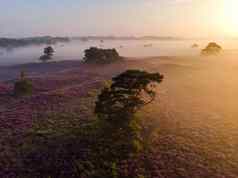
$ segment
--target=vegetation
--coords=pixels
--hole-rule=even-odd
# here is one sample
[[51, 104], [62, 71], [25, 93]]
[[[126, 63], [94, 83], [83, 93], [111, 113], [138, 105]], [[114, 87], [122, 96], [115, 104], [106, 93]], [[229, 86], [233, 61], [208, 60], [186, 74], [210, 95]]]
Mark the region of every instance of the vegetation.
[[47, 46], [49, 47], [44, 48], [44, 55], [43, 55], [38, 59], [41, 60], [43, 62], [45, 62], [52, 59], [53, 55], [55, 51], [54, 50], [51, 46]]
[[[127, 160], [132, 158], [136, 159], [135, 158], [137, 154], [143, 151], [143, 142], [142, 129], [140, 119], [135, 116], [136, 112], [140, 110], [144, 106], [152, 102], [156, 96], [155, 89], [156, 84], [162, 82], [163, 76], [158, 73], [148, 73], [144, 71], [134, 70], [129, 70], [125, 72], [112, 79], [112, 85], [108, 88], [104, 88], [102, 92], [98, 97], [98, 101], [96, 103], [95, 113], [97, 114], [102, 126], [102, 133], [101, 137], [104, 141], [104, 147], [103, 152], [101, 152], [103, 158], [108, 161], [109, 165], [116, 169], [122, 160]], [[121, 175], [118, 177], [125, 177], [128, 175]]]
[[[22, 164], [27, 166], [27, 170], [23, 171], [24, 176], [47, 177], [56, 178], [64, 177], [109, 178], [129, 178], [146, 176], [150, 177], [145, 170], [149, 168], [147, 164], [140, 164], [139, 156], [144, 153], [145, 147], [143, 136], [143, 128], [141, 119], [135, 115], [140, 109], [154, 100], [156, 95], [155, 88], [158, 83], [162, 82], [163, 76], [158, 73], [148, 73], [144, 71], [134, 70], [129, 70], [112, 79], [112, 83], [103, 89], [96, 102], [95, 113], [97, 117], [87, 122], [82, 122], [82, 119], [76, 114], [57, 115], [43, 120], [37, 125], [33, 129], [22, 148], [23, 161]], [[132, 161], [137, 161], [137, 167], [132, 168]], [[137, 170], [140, 166], [140, 171]]]
[[70, 39], [66, 37], [57, 37], [43, 36], [45, 37], [40, 37], [24, 38], [20, 39], [8, 38], [0, 38], [0, 47], [5, 48], [12, 48], [28, 46], [33, 45], [53, 44], [59, 43], [59, 42], [63, 43], [71, 41], [70, 40]]
[[89, 63], [104, 64], [112, 63], [117, 61], [121, 60], [121, 58], [116, 50], [117, 49], [102, 49], [94, 47], [90, 47], [92, 48], [85, 50], [85, 54], [84, 61], [85, 63]]
[[31, 95], [32, 93], [32, 83], [28, 80], [26, 79], [25, 74], [22, 70], [20, 77], [20, 80], [15, 83], [14, 88], [14, 95], [16, 96], [20, 96]]
[[206, 48], [201, 51], [201, 54], [206, 56], [209, 55], [215, 55], [219, 54], [222, 50], [222, 47], [218, 45], [218, 44], [214, 42], [210, 42], [207, 46]]
[[190, 47], [193, 48], [198, 48], [199, 46], [199, 45], [195, 43]]
[[104, 41], [109, 40], [143, 40], [141, 41], [150, 40], [184, 40], [181, 38], [179, 38], [167, 36], [142, 36], [138, 37], [134, 36], [86, 36], [82, 37], [73, 37], [73, 40], [83, 40], [81, 41], [97, 40], [95, 41], [102, 40]]

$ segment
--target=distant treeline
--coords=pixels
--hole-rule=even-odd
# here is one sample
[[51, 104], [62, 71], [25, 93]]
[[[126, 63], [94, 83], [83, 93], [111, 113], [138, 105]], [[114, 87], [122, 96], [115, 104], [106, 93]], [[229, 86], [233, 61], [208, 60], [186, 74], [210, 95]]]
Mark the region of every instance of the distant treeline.
[[47, 45], [55, 44], [60, 42], [64, 43], [65, 42], [69, 42], [70, 40], [70, 38], [66, 37], [57, 37], [43, 36], [45, 37], [40, 37], [22, 38], [0, 38], [0, 47], [5, 48], [9, 48], [22, 47], [32, 45], [36, 45], [49, 44]]
[[184, 40], [183, 38], [171, 37], [167, 36], [163, 37], [164, 36], [144, 36], [140, 37], [130, 36], [84, 36], [82, 37], [72, 37], [73, 40], [80, 40], [84, 41], [93, 40]]

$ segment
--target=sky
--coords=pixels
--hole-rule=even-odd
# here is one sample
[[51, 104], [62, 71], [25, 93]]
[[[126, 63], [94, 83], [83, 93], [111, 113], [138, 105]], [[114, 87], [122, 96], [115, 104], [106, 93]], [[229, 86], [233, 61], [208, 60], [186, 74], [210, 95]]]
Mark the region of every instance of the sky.
[[140, 36], [149, 35], [162, 36], [191, 37], [205, 38], [210, 37], [238, 37], [238, 14], [236, 10], [238, 6], [238, 0], [37, 0], [0, 0], [0, 37], [21, 37], [49, 35], [54, 36], [82, 36], [93, 35]]

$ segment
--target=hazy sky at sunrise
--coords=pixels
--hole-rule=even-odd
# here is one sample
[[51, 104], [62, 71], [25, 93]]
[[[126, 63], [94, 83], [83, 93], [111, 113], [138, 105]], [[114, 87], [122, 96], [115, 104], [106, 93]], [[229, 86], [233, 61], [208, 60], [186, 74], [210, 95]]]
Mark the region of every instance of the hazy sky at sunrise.
[[238, 5], [238, 0], [37, 0], [0, 0], [0, 36], [16, 37], [44, 35], [76, 36], [81, 35], [151, 35], [166, 36], [195, 37], [238, 36], [238, 15], [237, 11]]

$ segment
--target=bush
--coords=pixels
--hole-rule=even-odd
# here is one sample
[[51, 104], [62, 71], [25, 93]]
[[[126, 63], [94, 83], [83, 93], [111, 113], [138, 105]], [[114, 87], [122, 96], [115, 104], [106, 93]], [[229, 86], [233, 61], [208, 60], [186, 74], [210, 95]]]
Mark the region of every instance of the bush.
[[209, 55], [215, 55], [219, 54], [222, 50], [222, 47], [218, 45], [218, 44], [214, 42], [210, 42], [207, 46], [206, 48], [201, 51], [201, 54], [206, 56]]
[[14, 92], [15, 96], [19, 96], [30, 95], [32, 94], [32, 83], [30, 81], [24, 80], [20, 80], [22, 81], [17, 81], [14, 86]]
[[199, 45], [195, 43], [190, 47], [193, 48], [198, 48], [199, 46]]
[[47, 55], [43, 55], [41, 56], [40, 56], [39, 60], [43, 62], [44, 62], [48, 61], [52, 59], [52, 57]]
[[33, 88], [32, 85], [31, 81], [27, 80], [25, 77], [25, 73], [23, 72], [21, 72], [20, 80], [16, 81], [16, 83], [14, 85], [14, 95], [16, 96], [20, 96], [31, 95], [32, 93]]
[[114, 62], [120, 60], [121, 58], [116, 50], [117, 49], [102, 49], [94, 47], [90, 47], [92, 48], [85, 50], [85, 54], [84, 61], [86, 63], [91, 63], [102, 64], [106, 64]]

